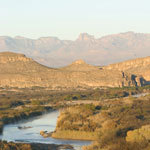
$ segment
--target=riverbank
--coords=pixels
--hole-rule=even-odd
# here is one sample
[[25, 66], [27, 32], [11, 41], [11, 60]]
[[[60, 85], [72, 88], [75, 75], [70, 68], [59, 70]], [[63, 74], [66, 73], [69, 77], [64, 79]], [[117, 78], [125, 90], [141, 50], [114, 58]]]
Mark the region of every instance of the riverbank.
[[[22, 90], [21, 94], [19, 89], [18, 88], [19, 92], [5, 91], [0, 91], [0, 99], [1, 97], [0, 106], [0, 130], [2, 131], [3, 124], [8, 124], [17, 122], [23, 120], [35, 117], [35, 116], [39, 116], [46, 112], [52, 111], [53, 107], [58, 108], [62, 107], [65, 108], [69, 106], [67, 105], [76, 105], [77, 102], [81, 106], [84, 100], [84, 102], [86, 107], [88, 107], [83, 110], [84, 114], [80, 116], [80, 111], [76, 110], [73, 111], [78, 113], [76, 117], [76, 114], [70, 114], [68, 117], [73, 119], [70, 123], [66, 121], [64, 122], [64, 126], [66, 126], [65, 131], [68, 130], [66, 133], [63, 128], [60, 134], [57, 129], [53, 136], [54, 138], [65, 139], [70, 139], [89, 140], [96, 139], [95, 134], [90, 134], [97, 132], [100, 127], [95, 124], [95, 120], [91, 122], [90, 116], [93, 117], [93, 115], [97, 113], [101, 108], [92, 106], [92, 107], [88, 108], [89, 104], [86, 100], [88, 100], [92, 101], [92, 104], [95, 100], [95, 105], [98, 105], [106, 100], [110, 101], [112, 104], [111, 99], [127, 96], [130, 94], [133, 94], [140, 93], [144, 90], [140, 89], [140, 90], [135, 88], [131, 89], [130, 88], [124, 89], [119, 88], [117, 89], [107, 89], [103, 90], [99, 89], [91, 91], [80, 91], [61, 93], [45, 91], [46, 90], [33, 91], [28, 89]], [[76, 120], [77, 121], [80, 117], [79, 122], [74, 121]], [[79, 133], [78, 131], [78, 127], [82, 127], [79, 129]], [[103, 107], [104, 110], [108, 107]], [[92, 108], [92, 114], [89, 114], [91, 111]], [[16, 133], [12, 134], [16, 136]], [[93, 107], [94, 109], [96, 108], [96, 110], [93, 110]], [[86, 113], [87, 111], [87, 115], [84, 115]], [[40, 130], [38, 130], [39, 134]], [[69, 130], [68, 128], [70, 125]], [[95, 128], [96, 130], [92, 129]], [[67, 118], [66, 119], [63, 120], [67, 120]]]
[[35, 143], [37, 144], [33, 143], [28, 144], [26, 143], [12, 143], [14, 142], [9, 143], [5, 141], [0, 141], [0, 148], [3, 150], [9, 150], [7, 149], [12, 150], [19, 150], [17, 149], [22, 150], [54, 150], [67, 149], [71, 149], [69, 150], [73, 149], [73, 147], [69, 145], [63, 145], [49, 144], [45, 144]]
[[81, 105], [70, 106], [65, 108], [60, 114], [57, 120], [57, 124], [56, 129], [52, 134], [51, 137], [59, 139], [63, 139], [78, 140], [86, 140], [93, 141], [97, 140], [98, 136], [97, 131], [100, 127], [97, 123], [90, 119], [94, 114], [98, 113], [100, 108], [99, 105], [89, 104], [79, 104]]
[[64, 108], [60, 114], [58, 118], [57, 123], [56, 129], [54, 132], [42, 131], [39, 133], [45, 138], [50, 137], [58, 139], [77, 140], [86, 140], [93, 141], [97, 140], [100, 135], [99, 130], [100, 132], [101, 125], [98, 125], [98, 122], [95, 120], [90, 119], [93, 118], [96, 114], [100, 113], [100, 110], [105, 109], [107, 109], [102, 105], [109, 105], [109, 107], [115, 103], [117, 101], [127, 102], [131, 103], [132, 101], [133, 100], [139, 97], [143, 97], [148, 95], [148, 93], [143, 93], [141, 94], [137, 94], [132, 96], [119, 99], [118, 98], [116, 99], [101, 101], [89, 101], [91, 100], [85, 101], [87, 100], [81, 101], [76, 101], [71, 104], [72, 103], [68, 102], [68, 107]]
[[20, 109], [16, 111], [17, 110], [13, 109], [6, 111], [8, 110], [2, 111], [0, 113], [0, 131], [1, 131], [0, 133], [2, 133], [3, 129], [3, 126], [7, 124], [14, 123], [18, 122], [19, 121], [32, 118], [38, 116], [42, 115], [43, 113], [47, 113], [53, 111], [54, 111], [54, 109], [50, 107], [43, 107], [45, 106], [41, 107], [35, 106], [33, 107], [24, 107], [24, 109]]
[[[22, 121], [24, 122], [20, 121], [18, 123], [10, 124], [4, 126], [3, 135], [1, 136], [0, 137], [2, 140], [17, 142], [25, 143], [41, 143], [45, 144], [68, 145], [68, 144], [73, 146], [74, 148], [74, 150], [81, 150], [81, 147], [86, 145], [90, 145], [91, 143], [90, 141], [72, 140], [57, 139], [51, 138], [44, 138], [40, 135], [40, 131], [43, 130], [49, 131], [52, 132], [55, 130], [56, 126], [57, 118], [59, 114], [59, 111], [53, 111], [51, 112], [46, 114], [40, 115], [42, 116], [31, 118], [33, 119], [29, 119]], [[26, 128], [20, 129], [17, 127], [32, 127], [30, 128]], [[67, 149], [66, 149], [64, 150], [69, 150]]]
[[140, 93], [144, 90], [142, 89], [147, 89], [146, 87], [144, 88], [114, 88], [90, 90], [90, 89], [86, 91], [61, 91], [63, 92], [57, 91], [51, 91], [39, 87], [35, 87], [31, 89], [20, 89], [16, 88], [12, 89], [1, 89], [0, 92], [0, 133], [2, 133], [2, 131], [3, 125], [16, 122], [21, 120], [30, 118], [32, 117], [41, 115], [41, 114], [50, 110], [55, 107], [56, 108], [65, 107], [69, 105], [74, 105], [77, 103], [82, 103], [83, 100], [84, 102], [85, 103], [89, 103], [84, 100], [97, 101], [99, 101], [104, 99], [108, 99], [122, 97], [127, 96], [130, 94]]
[[[147, 92], [147, 94], [143, 94], [132, 97], [116, 99], [117, 100], [100, 101], [99, 104], [83, 104], [72, 106], [67, 107], [63, 110], [58, 118], [56, 129], [52, 136], [55, 135], [55, 138], [75, 139], [80, 137], [81, 140], [88, 136], [88, 132], [92, 132], [96, 134], [94, 135], [98, 135], [97, 138], [93, 144], [89, 146], [85, 146], [83, 150], [96, 150], [100, 149], [115, 150], [134, 150], [132, 149], [141, 150], [145, 150], [150, 148], [149, 136], [145, 133], [146, 138], [142, 138], [145, 139], [141, 141], [141, 134], [137, 134], [137, 129], [141, 129], [144, 126], [150, 124], [150, 119], [149, 121], [150, 115], [149, 111], [150, 101], [150, 96]], [[82, 137], [83, 132], [86, 134]], [[132, 130], [134, 134], [130, 134]], [[133, 140], [131, 139], [135, 139], [135, 143]]]
[[57, 130], [57, 131], [52, 133], [50, 136], [50, 137], [58, 139], [73, 140], [90, 141], [94, 141], [97, 140], [98, 136], [96, 132], [92, 132], [80, 131], [66, 130]]
[[0, 134], [2, 134], [3, 128], [3, 124], [4, 123], [0, 122]]

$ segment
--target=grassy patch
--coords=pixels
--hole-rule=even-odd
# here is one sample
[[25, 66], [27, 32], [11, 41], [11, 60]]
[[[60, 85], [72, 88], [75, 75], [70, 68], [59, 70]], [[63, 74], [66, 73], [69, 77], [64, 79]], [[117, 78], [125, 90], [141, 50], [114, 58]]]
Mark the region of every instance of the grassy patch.
[[55, 132], [52, 134], [53, 139], [54, 138], [63, 139], [78, 140], [97, 140], [98, 136], [96, 132], [92, 132], [78, 131], [64, 130], [65, 131], [61, 130], [59, 130]]

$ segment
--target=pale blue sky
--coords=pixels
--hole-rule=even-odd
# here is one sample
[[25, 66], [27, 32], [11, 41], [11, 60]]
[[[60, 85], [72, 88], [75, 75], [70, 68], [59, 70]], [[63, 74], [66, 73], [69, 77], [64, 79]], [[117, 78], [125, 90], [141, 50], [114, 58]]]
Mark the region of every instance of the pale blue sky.
[[4, 35], [13, 36], [24, 36], [30, 38], [36, 38], [44, 36], [56, 36], [62, 39], [76, 39], [80, 33], [86, 32], [90, 34], [95, 35], [95, 37], [102, 37], [100, 36], [116, 33], [130, 31], [148, 33], [150, 33], [150, 0], [0, 0], [0, 36]]

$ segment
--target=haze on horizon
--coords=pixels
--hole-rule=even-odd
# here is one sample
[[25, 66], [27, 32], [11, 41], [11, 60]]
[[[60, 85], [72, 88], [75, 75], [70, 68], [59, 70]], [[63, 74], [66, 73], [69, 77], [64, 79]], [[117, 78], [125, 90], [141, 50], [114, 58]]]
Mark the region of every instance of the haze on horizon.
[[140, 1], [142, 0], [125, 0], [127, 1], [119, 0], [111, 0], [113, 1], [105, 0], [64, 0], [62, 1], [58, 0], [52, 1], [54, 0], [12, 0], [14, 1], [6, 0], [0, 0], [0, 19], [1, 17], [0, 26], [0, 36], [22, 36], [35, 39], [36, 38], [48, 36], [55, 36], [61, 39], [75, 40], [80, 33], [86, 32], [96, 37], [100, 37], [105, 35], [117, 33], [130, 31], [146, 33], [150, 33], [150, 11], [149, 7], [150, 5], [150, 1], [146, 0]]

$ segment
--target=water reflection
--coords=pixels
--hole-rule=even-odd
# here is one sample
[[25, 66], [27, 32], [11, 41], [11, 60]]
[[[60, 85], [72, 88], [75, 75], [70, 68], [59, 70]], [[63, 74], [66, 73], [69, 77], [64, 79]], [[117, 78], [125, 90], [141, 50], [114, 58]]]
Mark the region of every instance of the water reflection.
[[[13, 124], [5, 125], [3, 130], [3, 134], [0, 138], [3, 140], [17, 142], [23, 142], [36, 143], [55, 144], [68, 144], [73, 145], [76, 150], [80, 150], [83, 145], [87, 145], [92, 143], [88, 141], [66, 140], [59, 140], [51, 138], [44, 138], [40, 135], [40, 131], [43, 130], [49, 131], [53, 131], [55, 130], [57, 118], [59, 114], [59, 111], [55, 111], [32, 119], [16, 123], [17, 124]], [[32, 128], [21, 129], [21, 130], [17, 127], [30, 127]]]

